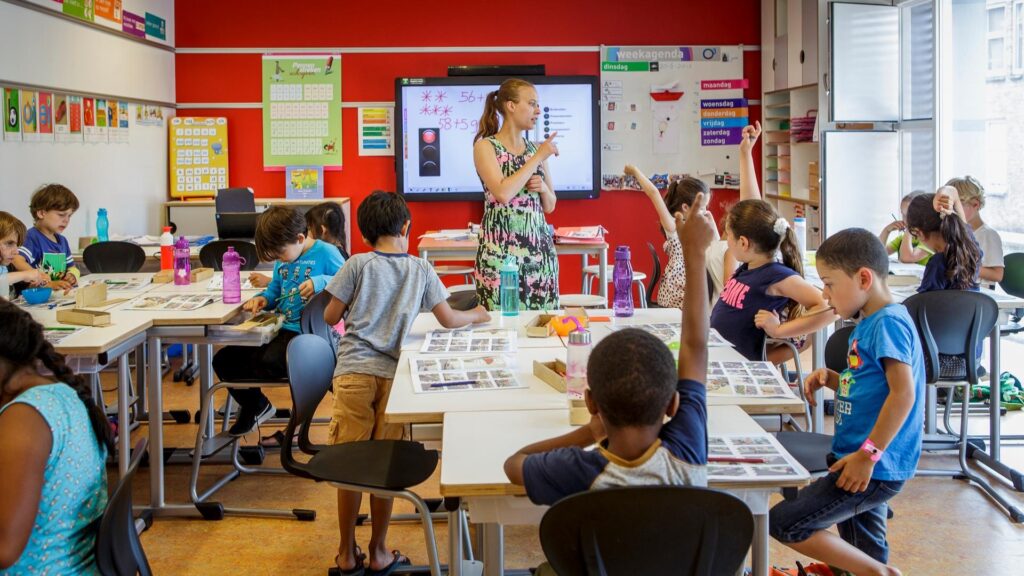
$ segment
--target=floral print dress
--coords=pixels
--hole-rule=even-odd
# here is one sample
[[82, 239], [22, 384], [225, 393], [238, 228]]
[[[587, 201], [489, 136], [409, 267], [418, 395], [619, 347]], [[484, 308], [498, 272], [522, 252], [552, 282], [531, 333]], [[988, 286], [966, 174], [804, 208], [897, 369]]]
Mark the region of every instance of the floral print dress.
[[[515, 256], [519, 266], [520, 308], [530, 310], [550, 310], [558, 308], [558, 281], [559, 269], [552, 236], [545, 218], [539, 193], [529, 191], [524, 187], [506, 204], [500, 204], [484, 184], [484, 214], [481, 228], [482, 232], [475, 264], [475, 280], [481, 304], [489, 310], [500, 310], [500, 268], [508, 256]], [[531, 141], [526, 141], [526, 152], [521, 155], [511, 153], [493, 136], [486, 139], [493, 147], [504, 179], [513, 175], [536, 153], [536, 147]]]

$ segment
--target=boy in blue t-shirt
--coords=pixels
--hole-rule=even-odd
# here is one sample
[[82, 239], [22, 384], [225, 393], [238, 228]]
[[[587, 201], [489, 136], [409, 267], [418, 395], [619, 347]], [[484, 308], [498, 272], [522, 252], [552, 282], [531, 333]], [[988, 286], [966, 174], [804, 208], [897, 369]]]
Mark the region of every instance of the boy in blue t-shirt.
[[[227, 346], [218, 351], [213, 358], [213, 368], [220, 381], [258, 380], [278, 380], [287, 376], [286, 352], [289, 341], [300, 333], [300, 319], [306, 303], [317, 293], [324, 289], [327, 283], [344, 263], [340, 253], [335, 246], [308, 237], [305, 218], [294, 209], [283, 206], [272, 206], [261, 214], [257, 222], [255, 237], [257, 252], [263, 261], [276, 260], [271, 281], [263, 291], [243, 304], [243, 309], [254, 314], [264, 310], [275, 310], [284, 316], [282, 328], [274, 339], [262, 346]], [[239, 404], [238, 416], [228, 431], [233, 436], [243, 436], [274, 415], [275, 409], [259, 388], [232, 388], [228, 391]]]
[[75, 265], [68, 240], [62, 234], [69, 224], [71, 217], [80, 205], [76, 196], [65, 186], [58, 184], [48, 184], [33, 192], [29, 207], [34, 221], [34, 227], [28, 230], [23, 244], [14, 260], [15, 267], [18, 271], [41, 270], [50, 278], [50, 287], [67, 291], [77, 284], [80, 272]]
[[[824, 296], [843, 319], [861, 317], [849, 340], [848, 367], [840, 374], [824, 369], [817, 370], [805, 380], [806, 397], [810, 400], [817, 389], [826, 386], [836, 391], [835, 425], [829, 474], [801, 490], [795, 499], [781, 502], [771, 509], [769, 524], [772, 536], [798, 552], [858, 575], [901, 574], [888, 564], [888, 547], [886, 539], [887, 500], [899, 493], [905, 481], [914, 476], [921, 451], [925, 373], [923, 354], [918, 332], [905, 307], [895, 303], [886, 284], [888, 261], [885, 249], [877, 237], [865, 229], [846, 229], [828, 238], [817, 250], [816, 265], [824, 286]], [[839, 537], [826, 530], [838, 524]]]
[[[670, 350], [657, 338], [641, 330], [629, 329], [614, 332], [595, 347], [586, 366], [589, 385], [584, 398], [592, 417], [590, 425], [561, 436], [526, 446], [505, 461], [505, 471], [512, 483], [523, 485], [533, 503], [549, 505], [567, 496], [590, 489], [636, 485], [707, 485], [707, 419], [705, 382], [707, 367], [708, 297], [705, 279], [705, 251], [715, 236], [710, 214], [705, 211], [703, 194], [698, 194], [684, 221], [677, 215], [677, 232], [684, 251], [685, 273], [687, 280], [678, 368], [677, 372]], [[597, 450], [584, 450], [597, 442]], [[672, 419], [663, 425], [665, 415]]]

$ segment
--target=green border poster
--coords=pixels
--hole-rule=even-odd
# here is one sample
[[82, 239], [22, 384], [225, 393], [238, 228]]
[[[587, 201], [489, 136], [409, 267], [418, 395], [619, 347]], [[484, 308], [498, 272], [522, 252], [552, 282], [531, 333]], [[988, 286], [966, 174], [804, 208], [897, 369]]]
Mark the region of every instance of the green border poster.
[[294, 165], [307, 165], [338, 167], [342, 166], [341, 95], [341, 66], [340, 55], [320, 55], [296, 56], [267, 54], [263, 56], [262, 69], [263, 109], [263, 156], [265, 169]]

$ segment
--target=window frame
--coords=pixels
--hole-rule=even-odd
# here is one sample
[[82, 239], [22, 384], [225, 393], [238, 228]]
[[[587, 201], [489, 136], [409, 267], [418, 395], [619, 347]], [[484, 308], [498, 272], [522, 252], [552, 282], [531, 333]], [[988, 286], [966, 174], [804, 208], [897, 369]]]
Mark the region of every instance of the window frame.
[[[1008, 14], [1011, 20], [1013, 15], [1011, 11], [1012, 4], [1007, 2], [990, 3], [986, 3], [985, 10], [986, 38], [985, 46], [986, 64], [986, 77], [989, 79], [1002, 79], [1009, 74], [1011, 67], [1006, 59], [1007, 35], [1006, 24]], [[1002, 40], [1003, 62], [1002, 68], [991, 68], [992, 63], [990, 49], [990, 43], [994, 40]], [[996, 10], [1003, 10], [1003, 25], [1001, 30], [996, 31], [990, 30], [991, 13]]]
[[1024, 76], [1024, 0], [1015, 0], [1011, 5], [1011, 35], [1012, 39], [1011, 46], [1011, 74], [1016, 77]]

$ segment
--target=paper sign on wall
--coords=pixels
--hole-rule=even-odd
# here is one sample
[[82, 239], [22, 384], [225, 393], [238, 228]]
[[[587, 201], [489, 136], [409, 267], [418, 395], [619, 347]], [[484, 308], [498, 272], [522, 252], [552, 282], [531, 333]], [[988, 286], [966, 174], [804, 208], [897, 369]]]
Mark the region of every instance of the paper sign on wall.
[[358, 116], [359, 156], [394, 156], [393, 131], [394, 127], [393, 116], [393, 109], [384, 107], [360, 107]]
[[175, 117], [170, 120], [168, 133], [169, 141], [170, 188], [172, 197], [213, 197], [218, 189], [228, 187], [228, 142], [227, 119], [223, 117]]
[[265, 167], [282, 167], [290, 165], [313, 165], [338, 167], [342, 166], [341, 109], [341, 67], [340, 55], [314, 55], [295, 57], [268, 54], [263, 57], [262, 68], [263, 103], [263, 158]]
[[12, 88], [6, 88], [4, 91], [4, 139], [8, 141], [22, 141], [21, 124], [20, 95], [20, 90]]

